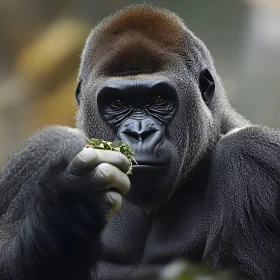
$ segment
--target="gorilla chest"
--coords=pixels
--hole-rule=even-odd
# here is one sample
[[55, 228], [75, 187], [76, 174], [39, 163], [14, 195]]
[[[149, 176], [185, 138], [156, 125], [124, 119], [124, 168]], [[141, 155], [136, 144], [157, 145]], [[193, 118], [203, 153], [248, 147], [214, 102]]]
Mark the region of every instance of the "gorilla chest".
[[204, 228], [204, 216], [199, 204], [194, 206], [177, 209], [168, 209], [168, 212], [164, 211], [155, 217], [149, 217], [134, 206], [130, 205], [126, 205], [123, 209], [128, 207], [130, 211], [122, 211], [113, 219], [104, 232], [102, 237], [104, 246], [104, 252], [102, 260], [110, 263], [137, 264], [164, 264], [178, 257], [184, 257], [194, 260], [201, 260], [205, 244], [206, 236]]

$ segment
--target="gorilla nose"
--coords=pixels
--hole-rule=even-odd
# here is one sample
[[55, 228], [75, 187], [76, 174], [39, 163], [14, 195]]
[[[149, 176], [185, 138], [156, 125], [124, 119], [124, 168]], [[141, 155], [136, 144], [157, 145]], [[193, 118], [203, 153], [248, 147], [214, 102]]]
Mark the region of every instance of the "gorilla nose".
[[123, 142], [128, 143], [137, 155], [152, 154], [156, 146], [162, 141], [163, 141], [163, 137], [164, 133], [163, 128], [159, 122], [150, 117], [147, 117], [141, 120], [131, 118], [125, 121], [121, 126], [118, 131], [118, 140], [122, 140]]
[[[153, 138], [154, 134], [159, 130], [153, 128], [151, 129], [145, 129], [140, 131], [128, 130], [124, 130], [123, 133], [126, 137], [124, 138], [130, 142], [143, 142], [148, 141]], [[122, 139], [120, 140], [125, 140], [123, 139]]]
[[121, 126], [119, 130], [118, 136], [119, 140], [122, 140], [126, 142], [133, 143], [144, 142], [148, 142], [155, 137], [156, 133], [159, 131], [160, 127], [158, 126], [161, 126], [155, 122], [157, 121], [150, 119], [152, 118], [145, 118], [141, 120], [137, 119], [133, 119], [131, 118], [124, 122]]

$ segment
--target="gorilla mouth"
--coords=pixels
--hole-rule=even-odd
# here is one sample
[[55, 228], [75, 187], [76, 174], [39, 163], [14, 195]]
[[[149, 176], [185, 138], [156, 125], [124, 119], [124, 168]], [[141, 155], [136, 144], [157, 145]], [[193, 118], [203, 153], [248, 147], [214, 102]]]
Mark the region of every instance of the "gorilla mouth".
[[134, 161], [133, 164], [133, 168], [140, 167], [152, 167], [165, 168], [169, 166], [170, 164], [170, 160], [167, 160], [169, 159], [165, 157], [163, 158], [157, 158], [154, 156], [148, 158], [147, 156], [138, 156], [134, 158], [136, 159], [137, 165]]
[[168, 165], [162, 165], [148, 164], [143, 163], [136, 165], [137, 164], [133, 165], [133, 167], [134, 171], [136, 169], [146, 168], [155, 169], [167, 169], [168, 167]]

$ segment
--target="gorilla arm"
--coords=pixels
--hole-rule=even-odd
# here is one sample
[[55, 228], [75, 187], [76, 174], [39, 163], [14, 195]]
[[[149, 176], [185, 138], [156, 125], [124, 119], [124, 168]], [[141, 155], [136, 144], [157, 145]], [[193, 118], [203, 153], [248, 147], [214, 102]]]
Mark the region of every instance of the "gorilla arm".
[[279, 279], [280, 275], [279, 261], [280, 243], [280, 199], [280, 132], [258, 126], [252, 126], [230, 133], [220, 140], [214, 152], [212, 169], [208, 189], [209, 232], [204, 256], [204, 260], [214, 267], [230, 267], [239, 269], [255, 279]]
[[[90, 269], [99, 254], [100, 233], [110, 217], [121, 205], [121, 194], [127, 193], [130, 185], [129, 180], [121, 170], [127, 171], [129, 164], [125, 156], [115, 152], [86, 149], [80, 152], [85, 144], [83, 138], [75, 130], [63, 127], [50, 127], [36, 134], [27, 141], [20, 150], [11, 157], [2, 173], [0, 181], [0, 215], [0, 279], [90, 279]], [[107, 189], [113, 186], [119, 193]]]

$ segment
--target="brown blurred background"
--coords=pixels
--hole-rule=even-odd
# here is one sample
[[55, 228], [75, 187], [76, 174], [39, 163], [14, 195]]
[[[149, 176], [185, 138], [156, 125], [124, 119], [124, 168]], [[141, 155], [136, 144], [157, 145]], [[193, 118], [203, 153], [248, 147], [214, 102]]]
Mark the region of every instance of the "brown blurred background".
[[[75, 104], [74, 95], [79, 58], [85, 40], [91, 28], [105, 16], [128, 4], [140, 3], [144, 1], [118, 0], [62, 0], [58, 1], [44, 0], [0, 0], [0, 158], [1, 162], [12, 150], [18, 147], [19, 143], [33, 132], [49, 124], [58, 124], [75, 126], [74, 114], [75, 110]], [[148, 2], [172, 10], [184, 19], [189, 28], [205, 42], [214, 57], [218, 71], [222, 78], [230, 100], [234, 107], [254, 123], [263, 124], [280, 129], [280, 0], [172, 0], [151, 0]]]

